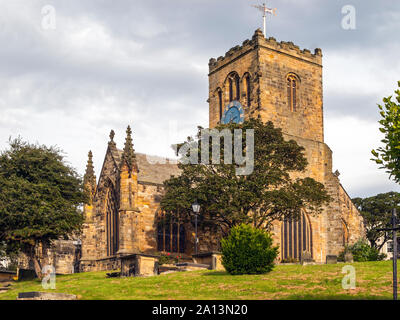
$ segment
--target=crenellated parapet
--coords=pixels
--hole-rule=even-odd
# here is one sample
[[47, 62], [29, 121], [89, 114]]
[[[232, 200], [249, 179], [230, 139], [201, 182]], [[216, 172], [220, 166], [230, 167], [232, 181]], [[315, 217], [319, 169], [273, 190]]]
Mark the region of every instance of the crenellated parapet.
[[320, 48], [316, 48], [313, 53], [308, 49], [303, 49], [291, 42], [287, 42], [283, 41], [279, 42], [273, 37], [265, 38], [261, 30], [257, 28], [251, 40], [249, 39], [245, 40], [242, 45], [238, 45], [228, 50], [224, 56], [221, 56], [216, 59], [212, 57], [209, 61], [209, 72], [212, 73], [248, 53], [259, 48], [264, 48], [273, 51], [285, 54], [310, 62], [317, 64], [322, 66], [322, 51]]

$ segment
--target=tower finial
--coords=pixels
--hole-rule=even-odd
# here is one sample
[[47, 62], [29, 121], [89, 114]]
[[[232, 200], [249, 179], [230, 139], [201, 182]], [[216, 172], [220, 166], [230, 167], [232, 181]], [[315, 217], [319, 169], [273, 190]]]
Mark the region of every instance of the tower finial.
[[110, 137], [109, 145], [111, 145], [115, 147], [116, 145], [116, 143], [114, 141], [115, 134], [114, 130], [111, 130], [109, 137]]
[[88, 159], [87, 163], [86, 170], [84, 177], [84, 184], [90, 188], [92, 192], [95, 190], [96, 184], [96, 178], [94, 170], [93, 161], [93, 155], [92, 151], [89, 151], [88, 155]]
[[126, 163], [129, 169], [130, 174], [131, 173], [133, 168], [134, 162], [136, 158], [135, 154], [135, 150], [133, 148], [132, 131], [130, 126], [127, 127], [126, 134], [127, 134], [123, 151], [122, 159], [122, 163]]

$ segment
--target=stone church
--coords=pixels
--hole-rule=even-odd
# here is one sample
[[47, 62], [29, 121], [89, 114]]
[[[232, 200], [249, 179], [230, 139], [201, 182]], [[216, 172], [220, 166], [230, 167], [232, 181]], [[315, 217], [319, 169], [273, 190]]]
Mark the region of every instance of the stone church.
[[[293, 139], [304, 147], [309, 166], [304, 174], [324, 184], [333, 200], [318, 216], [309, 216], [304, 213], [298, 221], [273, 222], [273, 235], [275, 243], [280, 245], [280, 261], [299, 259], [302, 252], [308, 251], [316, 262], [324, 262], [327, 255], [336, 255], [348, 244], [353, 243], [365, 235], [362, 217], [339, 181], [339, 172], [332, 173], [332, 151], [324, 142], [322, 64], [322, 51], [316, 48], [313, 54], [307, 49], [302, 50], [291, 42], [278, 42], [273, 38], [265, 38], [261, 30], [257, 30], [251, 40], [245, 40], [241, 46], [232, 47], [224, 56], [209, 61], [209, 127], [213, 128], [222, 121], [230, 106], [239, 106], [245, 118], [260, 117], [264, 121], [270, 121], [282, 129], [287, 139]], [[120, 255], [139, 253], [144, 254], [170, 254], [188, 258], [194, 253], [193, 225], [183, 225], [178, 222], [165, 225], [159, 223], [162, 216], [159, 205], [163, 192], [162, 182], [173, 175], [179, 175], [179, 170], [175, 164], [155, 164], [147, 159], [146, 155], [134, 152], [130, 127], [128, 128], [124, 148], [117, 149], [112, 131], [99, 180], [95, 178], [91, 152], [90, 154], [84, 181], [91, 191], [91, 202], [84, 207], [85, 223], [82, 239], [82, 252], [81, 265], [82, 271], [117, 268]], [[200, 252], [215, 251], [219, 250], [219, 241], [212, 231], [201, 229], [199, 236]]]
[[[279, 261], [299, 260], [302, 252], [308, 252], [314, 261], [324, 263], [327, 255], [337, 255], [347, 244], [351, 244], [364, 236], [365, 232], [362, 217], [339, 181], [339, 172], [332, 171], [332, 151], [324, 142], [322, 66], [322, 49], [315, 49], [313, 53], [306, 49], [302, 50], [291, 42], [278, 42], [272, 37], [266, 38], [259, 28], [250, 39], [232, 48], [223, 56], [209, 61], [209, 127], [213, 129], [217, 124], [231, 121], [237, 112], [243, 118], [260, 117], [264, 121], [271, 121], [283, 131], [285, 138], [294, 140], [303, 147], [309, 164], [305, 173], [301, 177], [309, 176], [324, 184], [333, 200], [318, 216], [309, 216], [303, 213], [298, 221], [274, 221], [272, 230], [274, 241], [280, 248]], [[85, 222], [81, 239], [80, 271], [119, 269], [121, 256], [133, 254], [155, 255], [168, 254], [190, 260], [194, 251], [193, 224], [161, 223], [162, 217], [159, 204], [163, 194], [163, 181], [174, 175], [179, 175], [178, 165], [170, 163], [161, 164], [149, 161], [147, 156], [134, 152], [131, 128], [127, 128], [125, 146], [119, 149], [114, 141], [115, 132], [111, 133], [99, 179], [95, 178], [91, 151], [89, 155], [84, 181], [90, 192], [90, 203], [84, 206]], [[199, 228], [199, 252], [219, 251], [219, 240], [213, 230]]]

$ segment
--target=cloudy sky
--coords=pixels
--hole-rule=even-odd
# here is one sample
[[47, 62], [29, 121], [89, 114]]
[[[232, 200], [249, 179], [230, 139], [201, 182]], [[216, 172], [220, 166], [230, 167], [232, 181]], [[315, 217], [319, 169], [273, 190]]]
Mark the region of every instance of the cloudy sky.
[[[0, 0], [0, 149], [6, 149], [8, 138], [20, 136], [29, 141], [58, 146], [66, 152], [68, 161], [83, 175], [89, 149], [93, 150], [97, 175], [101, 168], [110, 130], [116, 130], [116, 143], [122, 148], [127, 124], [132, 125], [136, 151], [157, 155], [172, 156], [169, 145], [193, 134], [197, 125], [208, 126], [208, 58], [221, 56], [230, 48], [251, 37], [256, 29], [262, 25], [261, 14], [250, 5], [257, 4], [257, 0], [55, 0]], [[400, 77], [399, 41], [400, 21], [400, 0], [370, 0], [270, 0], [269, 5], [278, 9], [278, 17], [268, 17], [268, 35], [284, 41], [292, 41], [302, 48], [322, 48], [324, 56], [324, 102], [326, 142], [334, 152], [334, 170], [339, 168], [341, 181], [351, 196], [368, 196], [393, 190], [400, 190], [370, 159], [370, 150], [379, 146], [380, 136], [377, 122], [379, 118], [377, 106], [384, 96], [392, 94]], [[356, 30], [347, 30], [342, 27], [344, 5], [353, 5], [356, 11]], [[51, 20], [50, 6], [55, 9], [55, 20]]]

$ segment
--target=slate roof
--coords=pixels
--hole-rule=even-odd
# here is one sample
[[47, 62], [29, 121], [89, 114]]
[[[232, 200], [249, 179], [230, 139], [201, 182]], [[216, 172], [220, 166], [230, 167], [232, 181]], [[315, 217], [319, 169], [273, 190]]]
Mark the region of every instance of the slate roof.
[[[178, 168], [177, 164], [171, 164], [168, 159], [166, 160], [165, 158], [138, 153], [135, 153], [138, 167], [139, 168], [138, 181], [144, 183], [163, 184], [164, 181], [168, 179], [173, 175], [178, 177], [182, 171]], [[121, 162], [123, 150], [118, 150], [118, 154], [115, 160], [119, 163]]]

